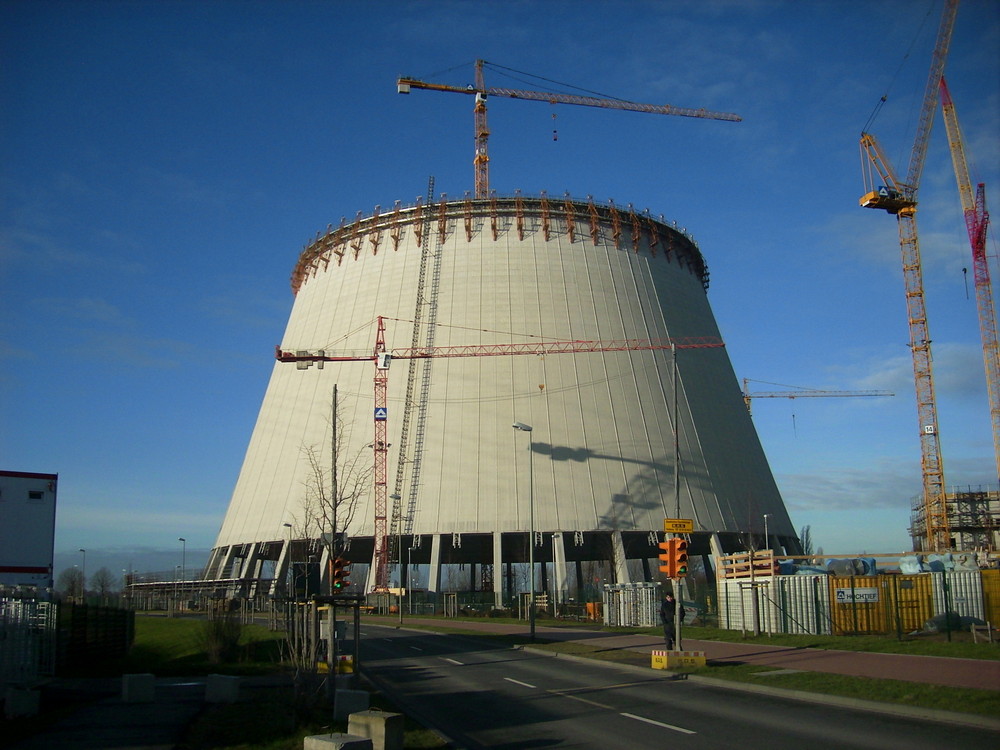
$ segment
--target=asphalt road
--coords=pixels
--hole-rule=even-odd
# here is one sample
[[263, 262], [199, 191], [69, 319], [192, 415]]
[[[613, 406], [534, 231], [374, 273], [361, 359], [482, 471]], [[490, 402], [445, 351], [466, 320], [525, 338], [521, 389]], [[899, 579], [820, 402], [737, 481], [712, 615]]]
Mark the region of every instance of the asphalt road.
[[972, 727], [939, 723], [725, 689], [700, 682], [675, 679], [665, 672], [629, 670], [500, 647], [466, 636], [424, 633], [366, 624], [361, 627], [363, 672], [408, 714], [445, 735], [456, 748], [559, 748], [632, 749], [657, 748], [769, 750], [879, 750], [953, 747], [973, 750], [1000, 747], [998, 733]]

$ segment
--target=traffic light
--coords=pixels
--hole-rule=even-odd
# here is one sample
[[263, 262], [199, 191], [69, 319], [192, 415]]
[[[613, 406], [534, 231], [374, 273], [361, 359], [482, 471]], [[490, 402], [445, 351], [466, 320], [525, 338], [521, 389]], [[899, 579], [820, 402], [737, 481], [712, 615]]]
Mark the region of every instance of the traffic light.
[[350, 573], [350, 561], [338, 557], [333, 560], [332, 566], [331, 587], [334, 592], [340, 591], [351, 584], [347, 577]]
[[665, 563], [660, 565], [659, 570], [669, 578], [673, 579], [685, 577], [688, 573], [688, 541], [676, 537], [657, 544], [662, 551], [658, 558]]
[[688, 542], [680, 538], [676, 538], [671, 540], [673, 544], [672, 552], [674, 572], [673, 577], [680, 578], [685, 577], [688, 573], [688, 552], [687, 554]]
[[659, 543], [658, 546], [662, 551], [658, 558], [665, 563], [659, 566], [660, 572], [665, 574], [667, 578], [675, 578], [674, 568], [673, 545], [674, 539], [670, 539]]

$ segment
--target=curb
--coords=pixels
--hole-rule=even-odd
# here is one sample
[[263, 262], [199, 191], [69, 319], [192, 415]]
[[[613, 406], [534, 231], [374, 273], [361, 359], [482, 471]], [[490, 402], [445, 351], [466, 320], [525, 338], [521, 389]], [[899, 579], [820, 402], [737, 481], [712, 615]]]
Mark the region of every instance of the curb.
[[[671, 679], [684, 679], [718, 688], [743, 691], [824, 705], [829, 705], [876, 713], [928, 720], [943, 723], [955, 724], [991, 730], [1000, 731], [1000, 720], [985, 716], [881, 702], [761, 685], [757, 685], [698, 675], [685, 675], [664, 670], [666, 675], [672, 675]], [[638, 674], [650, 675], [651, 668], [629, 664], [589, 658], [585, 656], [549, 651], [528, 646], [520, 646], [521, 650], [544, 656], [621, 669]]]

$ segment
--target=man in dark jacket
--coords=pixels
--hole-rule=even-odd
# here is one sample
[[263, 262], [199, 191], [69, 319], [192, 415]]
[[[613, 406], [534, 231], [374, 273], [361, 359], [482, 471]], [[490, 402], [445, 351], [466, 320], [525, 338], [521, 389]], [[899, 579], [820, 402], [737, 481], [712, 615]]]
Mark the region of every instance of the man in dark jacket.
[[674, 596], [668, 592], [665, 596], [660, 608], [660, 617], [663, 624], [665, 644], [667, 650], [673, 650], [675, 641], [676, 627], [676, 621], [675, 617], [679, 617], [682, 623], [685, 612], [684, 608], [676, 602]]

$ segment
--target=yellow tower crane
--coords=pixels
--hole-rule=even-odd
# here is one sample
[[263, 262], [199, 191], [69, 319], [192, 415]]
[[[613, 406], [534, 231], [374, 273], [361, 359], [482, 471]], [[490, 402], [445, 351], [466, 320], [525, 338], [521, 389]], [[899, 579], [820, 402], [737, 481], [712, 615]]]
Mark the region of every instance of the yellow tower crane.
[[943, 118], [945, 123], [962, 207], [971, 246], [973, 263], [975, 288], [993, 435], [997, 476], [1000, 477], [1000, 347], [998, 343], [997, 322], [986, 250], [986, 240], [989, 217], [985, 202], [985, 186], [980, 182], [974, 198], [965, 151], [964, 143], [956, 111], [944, 77], [939, 84]]
[[[792, 386], [762, 381], [753, 381], [744, 377], [743, 382], [743, 396], [748, 412], [751, 412], [751, 400], [755, 398], [786, 398], [790, 399], [820, 397], [880, 397], [895, 396], [893, 392], [882, 390], [826, 390], [807, 388], [799, 386]], [[752, 381], [768, 385], [775, 385], [786, 389], [777, 391], [751, 391], [749, 385]]]
[[916, 222], [917, 192], [935, 112], [938, 87], [943, 74], [959, 0], [946, 0], [937, 36], [905, 182], [899, 179], [874, 136], [863, 131], [860, 142], [865, 178], [865, 193], [859, 201], [862, 207], [884, 210], [897, 216], [914, 373], [922, 458], [923, 500], [926, 525], [924, 548], [930, 551], [947, 550], [951, 544], [932, 368], [931, 345], [924, 296], [923, 278]]
[[741, 122], [741, 117], [735, 114], [709, 111], [705, 109], [684, 108], [667, 105], [643, 104], [620, 99], [605, 98], [485, 86], [483, 72], [484, 60], [476, 60], [475, 65], [475, 84], [461, 87], [432, 83], [401, 76], [397, 81], [397, 93], [409, 94], [412, 88], [464, 94], [474, 96], [475, 142], [474, 170], [475, 198], [482, 199], [489, 198], [489, 170], [488, 139], [490, 134], [487, 122], [487, 97], [493, 96], [527, 100], [634, 111], [639, 112]]

